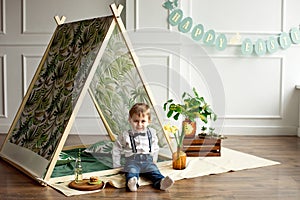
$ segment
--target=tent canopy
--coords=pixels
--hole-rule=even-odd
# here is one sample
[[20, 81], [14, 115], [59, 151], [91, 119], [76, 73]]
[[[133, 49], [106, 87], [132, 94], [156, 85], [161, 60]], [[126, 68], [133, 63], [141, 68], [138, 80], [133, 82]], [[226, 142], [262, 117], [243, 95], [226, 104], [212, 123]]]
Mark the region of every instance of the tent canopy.
[[157, 131], [161, 147], [170, 150], [170, 143], [162, 128], [159, 117], [155, 110], [149, 89], [145, 86], [136, 56], [133, 51], [120, 16], [123, 7], [112, 4], [111, 9], [114, 15], [61, 24], [58, 25], [53, 35], [23, 100], [16, 115], [1, 149], [0, 156], [24, 172], [42, 183], [50, 182], [51, 175], [73, 124], [76, 116], [86, 94], [89, 93], [111, 140], [114, 141], [116, 135], [128, 128], [126, 116], [130, 107], [137, 102], [145, 102], [151, 105], [154, 118], [152, 125]]

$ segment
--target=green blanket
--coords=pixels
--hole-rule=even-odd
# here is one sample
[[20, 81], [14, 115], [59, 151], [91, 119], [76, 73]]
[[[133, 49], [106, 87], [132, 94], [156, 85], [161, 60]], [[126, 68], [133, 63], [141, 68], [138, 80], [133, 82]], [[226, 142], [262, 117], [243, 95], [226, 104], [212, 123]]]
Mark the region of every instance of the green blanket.
[[[83, 172], [84, 173], [112, 169], [112, 158], [111, 154], [107, 154], [95, 153], [94, 154], [82, 152], [81, 157]], [[52, 178], [57, 177], [65, 176], [74, 174], [75, 159], [76, 159], [78, 153], [78, 149], [72, 149], [74, 150], [63, 151], [60, 156], [55, 167], [53, 172], [51, 176]], [[81, 149], [82, 151], [85, 149]]]
[[[112, 147], [112, 143], [105, 141], [101, 141], [92, 145], [86, 149], [81, 149], [81, 160], [82, 164], [83, 172], [84, 173], [99, 171], [111, 169], [113, 168], [111, 151]], [[78, 154], [79, 149], [66, 150], [60, 153], [59, 158], [57, 162], [53, 172], [51, 176], [52, 178], [70, 175], [74, 174], [75, 161]], [[122, 155], [121, 161], [122, 166], [125, 162], [124, 154]], [[158, 162], [168, 160], [165, 158], [159, 158]]]

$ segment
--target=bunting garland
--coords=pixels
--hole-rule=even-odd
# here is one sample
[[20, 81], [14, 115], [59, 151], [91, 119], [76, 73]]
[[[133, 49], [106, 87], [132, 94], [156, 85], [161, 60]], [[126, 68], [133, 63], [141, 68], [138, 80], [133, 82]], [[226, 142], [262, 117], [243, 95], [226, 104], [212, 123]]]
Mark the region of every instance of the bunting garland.
[[[182, 10], [178, 8], [178, 0], [167, 0], [163, 5], [163, 7], [171, 11], [171, 12], [168, 18], [168, 23], [173, 26], [177, 26], [179, 31], [183, 33], [190, 33], [191, 37], [194, 41], [202, 41], [203, 44], [209, 46], [213, 46], [219, 51], [225, 50], [228, 44], [235, 44], [237, 43], [232, 41], [237, 40], [239, 42], [240, 38], [234, 38], [228, 42], [226, 35], [222, 33], [218, 34], [212, 29], [205, 31], [203, 24], [198, 24], [194, 25], [193, 19], [190, 17], [184, 17]], [[284, 50], [289, 48], [293, 44], [300, 44], [300, 32], [299, 28], [291, 28], [289, 33], [283, 32], [277, 36], [272, 36], [267, 39], [268, 40], [258, 39], [253, 43], [250, 38], [246, 38], [239, 44], [241, 47], [241, 53], [244, 55], [250, 55], [255, 54], [259, 56], [265, 55], [267, 53], [271, 54], [277, 52], [280, 48]], [[235, 36], [238, 37], [239, 35]]]

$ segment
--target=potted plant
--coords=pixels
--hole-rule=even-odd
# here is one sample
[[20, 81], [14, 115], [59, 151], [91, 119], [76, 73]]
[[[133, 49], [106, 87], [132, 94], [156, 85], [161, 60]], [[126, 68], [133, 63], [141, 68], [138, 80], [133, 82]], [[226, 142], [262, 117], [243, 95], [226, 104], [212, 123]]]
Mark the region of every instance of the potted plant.
[[185, 137], [195, 137], [196, 129], [196, 124], [195, 119], [198, 118], [206, 124], [208, 121], [210, 119], [214, 121], [217, 119], [217, 116], [210, 107], [210, 105], [205, 101], [204, 97], [200, 97], [195, 88], [193, 88], [193, 96], [185, 91], [182, 95], [182, 98], [183, 104], [176, 103], [172, 102], [175, 100], [171, 99], [170, 99], [165, 102], [163, 107], [164, 111], [167, 111], [167, 116], [168, 118], [173, 117], [173, 119], [178, 120], [181, 114], [184, 118], [182, 128], [183, 126], [183, 131], [185, 135]]
[[207, 127], [203, 126], [202, 125], [201, 131], [202, 132], [198, 134], [199, 138], [202, 139], [206, 138], [209, 137], [207, 138], [222, 139], [226, 139], [227, 137], [223, 135], [218, 134], [215, 132], [215, 128], [209, 127], [209, 130], [206, 134]]
[[197, 135], [201, 138], [203, 138], [208, 134], [206, 133], [207, 127], [206, 126], [202, 126], [201, 128], [201, 132]]

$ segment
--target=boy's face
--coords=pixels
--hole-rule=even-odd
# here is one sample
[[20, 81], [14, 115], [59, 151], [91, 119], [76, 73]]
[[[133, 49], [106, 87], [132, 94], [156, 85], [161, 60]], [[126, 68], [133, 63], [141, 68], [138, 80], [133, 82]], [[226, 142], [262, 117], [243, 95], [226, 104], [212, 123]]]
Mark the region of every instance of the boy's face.
[[129, 122], [131, 125], [132, 129], [136, 132], [140, 132], [145, 130], [149, 124], [149, 119], [147, 115], [142, 116], [140, 115], [134, 114], [130, 119], [129, 117]]

